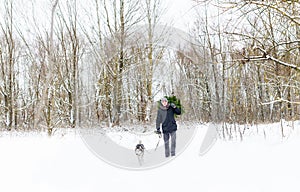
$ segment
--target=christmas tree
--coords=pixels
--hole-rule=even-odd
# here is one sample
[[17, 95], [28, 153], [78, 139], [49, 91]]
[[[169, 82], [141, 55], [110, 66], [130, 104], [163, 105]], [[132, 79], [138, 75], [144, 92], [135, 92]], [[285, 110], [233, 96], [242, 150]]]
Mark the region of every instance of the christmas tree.
[[[172, 95], [174, 96], [164, 96], [168, 101], [169, 104], [174, 103], [178, 109], [179, 108], [181, 110], [181, 114], [183, 114], [184, 111], [180, 101], [181, 100], [176, 97], [177, 96]], [[159, 106], [158, 104], [159, 107], [160, 105], [160, 101], [158, 101]], [[175, 117], [177, 117], [176, 114]]]

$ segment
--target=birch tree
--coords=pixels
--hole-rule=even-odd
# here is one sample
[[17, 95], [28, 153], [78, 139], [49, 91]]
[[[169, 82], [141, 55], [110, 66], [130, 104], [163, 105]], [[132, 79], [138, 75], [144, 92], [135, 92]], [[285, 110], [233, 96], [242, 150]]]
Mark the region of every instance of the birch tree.
[[[81, 47], [78, 35], [77, 22], [77, 1], [75, 0], [74, 1], [66, 2], [65, 6], [59, 6], [59, 9], [61, 16], [59, 19], [59, 32], [58, 30], [59, 38], [59, 42], [57, 55], [62, 59], [57, 59], [55, 66], [57, 76], [58, 84], [54, 90], [59, 97], [55, 97], [55, 102], [58, 107], [55, 111], [59, 113], [57, 117], [62, 117], [64, 113], [67, 120], [69, 125], [74, 128], [78, 122], [78, 115], [79, 113], [78, 108], [79, 104], [78, 99], [78, 85], [79, 81], [78, 74], [79, 76], [78, 68], [80, 57], [80, 51]], [[65, 113], [61, 112], [64, 111]]]
[[[271, 116], [271, 120], [274, 121], [285, 118], [290, 118], [296, 108], [295, 107], [297, 97], [291, 97], [292, 94], [299, 91], [295, 88], [295, 83], [298, 84], [299, 68], [298, 62], [299, 58], [299, 48], [298, 50], [299, 36], [297, 33], [299, 26], [299, 20], [296, 16], [299, 9], [299, 3], [291, 1], [292, 2], [254, 1], [252, 2], [245, 2], [242, 6], [251, 8], [254, 10], [251, 14], [257, 14], [256, 20], [252, 19], [248, 19], [249, 24], [255, 29], [255, 35], [248, 34], [254, 40], [253, 47], [246, 47], [248, 55], [244, 55], [244, 61], [248, 61], [263, 66], [268, 74], [267, 77], [267, 85], [274, 91], [269, 92], [271, 97], [265, 101], [262, 101], [262, 105], [269, 105], [272, 107]], [[245, 17], [250, 18], [251, 13], [245, 12]]]
[[104, 52], [107, 58], [108, 59], [102, 60], [102, 61], [105, 66], [103, 69], [104, 74], [104, 89], [106, 100], [103, 100], [104, 104], [109, 115], [110, 121], [113, 125], [119, 125], [122, 111], [126, 111], [124, 103], [125, 97], [124, 97], [123, 73], [128, 66], [127, 52], [130, 46], [127, 41], [130, 33], [129, 32], [141, 19], [138, 13], [139, 5], [138, 1], [127, 2], [122, 0], [115, 0], [111, 2], [103, 1], [104, 19], [104, 26], [103, 31], [107, 31], [106, 38], [107, 38], [105, 43]]
[[[222, 113], [221, 120], [226, 122], [242, 124], [249, 124], [261, 122], [270, 122], [281, 121], [281, 119], [297, 119], [295, 116], [299, 110], [299, 23], [298, 11], [300, 2], [293, 1], [197, 1], [199, 10], [203, 13], [203, 9], [209, 3], [213, 2], [218, 6], [211, 8], [220, 11], [221, 17], [209, 17], [210, 23], [201, 15], [195, 24], [195, 39], [202, 40], [202, 45], [199, 40], [199, 46], [194, 48], [196, 55], [200, 56], [205, 52], [209, 53], [203, 55], [205, 66], [210, 66], [208, 62], [212, 63], [211, 70], [202, 70], [204, 79], [212, 74], [213, 77], [208, 85], [211, 101], [215, 103], [216, 108], [212, 108], [212, 113]], [[231, 135], [235, 130], [225, 128], [222, 135]], [[236, 130], [242, 134], [245, 130]], [[208, 48], [202, 50], [203, 44]], [[202, 90], [205, 90], [205, 86], [201, 85]], [[213, 25], [220, 20], [219, 25]], [[281, 134], [284, 136], [284, 129]], [[206, 56], [210, 56], [208, 61]], [[205, 95], [204, 91], [201, 96]]]
[[[48, 132], [49, 135], [51, 135], [53, 130], [52, 114], [53, 112], [53, 86], [54, 66], [55, 60], [53, 43], [54, 41], [54, 28], [55, 14], [57, 6], [59, 2], [58, 0], [53, 0], [55, 1], [51, 1], [51, 6], [52, 4], [51, 10], [50, 31], [49, 38], [45, 44], [44, 43], [46, 51], [47, 55], [46, 60], [47, 65], [44, 65], [46, 70], [45, 75], [46, 75], [43, 90], [41, 91], [41, 95], [39, 101], [36, 106], [36, 112], [35, 112], [38, 116], [35, 117], [34, 127], [38, 127], [36, 126], [44, 119], [45, 119], [46, 125]], [[43, 116], [39, 115], [43, 114]]]
[[0, 91], [3, 102], [1, 102], [1, 106], [5, 120], [4, 119], [6, 129], [11, 130], [13, 124], [14, 114], [16, 113], [15, 108], [16, 101], [15, 97], [16, 85], [16, 75], [14, 69], [16, 65], [16, 43], [14, 39], [13, 32], [13, 1], [7, 0], [3, 3], [5, 8], [5, 12], [3, 16], [3, 22], [0, 23], [1, 30], [0, 37], [1, 38], [0, 43], [1, 43], [0, 50], [0, 58], [1, 70], [0, 79], [1, 77]]
[[162, 26], [157, 26], [164, 12], [162, 2], [159, 0], [146, 0], [142, 5], [142, 10], [145, 15], [145, 19], [147, 35], [146, 38], [146, 43], [144, 49], [146, 55], [145, 60], [141, 62], [146, 62], [142, 66], [144, 67], [143, 71], [143, 75], [142, 75], [144, 79], [141, 79], [141, 89], [142, 89], [140, 97], [141, 109], [140, 114], [142, 114], [141, 119], [143, 121], [149, 121], [151, 118], [151, 112], [153, 100], [153, 81], [154, 65], [161, 61], [155, 52], [156, 51], [160, 52], [161, 47], [156, 45], [160, 43], [160, 41], [157, 37], [157, 27], [162, 28]]

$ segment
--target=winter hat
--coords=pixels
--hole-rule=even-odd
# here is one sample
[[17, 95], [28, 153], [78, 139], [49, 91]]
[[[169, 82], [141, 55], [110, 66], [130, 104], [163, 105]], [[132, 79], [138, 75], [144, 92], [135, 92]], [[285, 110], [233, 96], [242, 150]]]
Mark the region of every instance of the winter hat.
[[161, 102], [168, 102], [167, 98], [163, 97], [161, 100]]

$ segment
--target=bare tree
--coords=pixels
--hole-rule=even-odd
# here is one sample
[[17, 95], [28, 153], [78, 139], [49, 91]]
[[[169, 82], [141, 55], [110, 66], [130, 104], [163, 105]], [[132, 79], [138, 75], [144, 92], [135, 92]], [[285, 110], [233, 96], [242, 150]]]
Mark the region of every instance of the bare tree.
[[[50, 34], [48, 42], [45, 44], [48, 46], [44, 47], [47, 51], [47, 63], [48, 63], [45, 75], [46, 75], [45, 82], [42, 93], [40, 97], [39, 103], [37, 103], [36, 108], [36, 114], [39, 115], [43, 114], [45, 118], [46, 125], [48, 130], [48, 134], [50, 135], [52, 134], [53, 126], [52, 122], [53, 92], [52, 88], [53, 89], [52, 85], [53, 85], [54, 63], [55, 63], [53, 42], [54, 37], [54, 23], [56, 7], [57, 7], [59, 1], [58, 0], [54, 0], [54, 2], [50, 1], [52, 2], [51, 13], [50, 30]], [[35, 117], [34, 127], [37, 127], [37, 124], [42, 121], [41, 116], [36, 116], [38, 117]]]
[[[99, 80], [101, 86], [106, 99], [102, 101], [104, 107], [105, 106], [110, 122], [114, 125], [120, 125], [120, 117], [122, 113], [122, 106], [124, 111], [126, 111], [124, 103], [125, 97], [124, 98], [123, 73], [126, 69], [128, 65], [127, 53], [129, 49], [128, 40], [127, 40], [130, 34], [130, 30], [141, 20], [139, 14], [138, 16], [139, 3], [138, 1], [126, 2], [122, 0], [118, 1], [114, 0], [110, 5], [106, 0], [102, 4], [104, 12], [103, 19], [105, 25], [101, 26], [97, 31], [107, 31], [105, 45], [103, 48], [105, 49], [103, 54], [100, 54], [102, 64], [103, 64], [102, 70], [103, 76], [101, 77], [104, 81]], [[105, 54], [105, 56], [108, 59], [103, 59]], [[108, 14], [112, 11], [112, 15]]]
[[[68, 121], [68, 123], [71, 127], [75, 127], [78, 122], [78, 108], [79, 104], [78, 99], [78, 84], [79, 80], [78, 75], [78, 68], [80, 56], [80, 43], [78, 35], [77, 22], [77, 4], [76, 0], [71, 2], [67, 2], [65, 10], [62, 6], [59, 6], [59, 10], [62, 16], [58, 19], [60, 20], [59, 25], [60, 26], [59, 37], [60, 45], [57, 47], [59, 48], [57, 54], [60, 59], [57, 59], [55, 70], [58, 78], [57, 87], [54, 91], [60, 96], [55, 98], [56, 106], [60, 106], [56, 111], [58, 112], [62, 110], [66, 112]], [[58, 117], [63, 115], [62, 114], [58, 114]]]
[[[299, 113], [299, 90], [297, 87], [299, 83], [299, 17], [294, 16], [298, 14], [299, 4], [297, 1], [288, 2], [283, 1], [219, 1], [197, 1], [198, 5], [196, 8], [201, 13], [205, 13], [205, 7], [209, 5], [211, 9], [217, 10], [216, 11], [198, 15], [198, 22], [195, 22], [194, 32], [197, 43], [193, 48], [195, 54], [193, 63], [200, 59], [207, 70], [200, 70], [203, 74], [202, 79], [209, 79], [207, 84], [198, 84], [197, 77], [193, 70], [189, 69], [189, 77], [195, 80], [194, 87], [199, 87], [199, 98], [201, 103], [208, 102], [212, 104], [212, 108], [206, 105], [205, 109], [209, 113], [218, 114], [218, 118], [212, 118], [226, 122], [242, 124], [250, 124], [262, 122], [269, 122], [280, 121], [283, 119], [298, 119], [294, 116]], [[238, 135], [242, 136], [245, 131], [247, 126], [243, 129], [239, 129], [238, 127], [225, 125], [223, 131], [223, 137], [229, 136], [232, 137], [235, 132], [239, 132]], [[209, 99], [205, 99], [204, 95], [209, 95]], [[282, 136], [284, 136], [284, 130], [282, 129]]]
[[16, 113], [16, 93], [17, 89], [16, 74], [15, 68], [17, 60], [16, 43], [14, 39], [13, 32], [13, 2], [8, 0], [4, 1], [5, 8], [4, 23], [0, 23], [1, 31], [1, 37], [0, 56], [1, 72], [0, 76], [1, 80], [0, 89], [1, 96], [3, 99], [3, 103], [1, 102], [2, 107], [1, 111], [4, 111], [5, 121], [5, 127], [10, 131], [13, 125], [13, 120], [15, 119], [15, 126], [16, 124], [16, 120], [14, 116]]

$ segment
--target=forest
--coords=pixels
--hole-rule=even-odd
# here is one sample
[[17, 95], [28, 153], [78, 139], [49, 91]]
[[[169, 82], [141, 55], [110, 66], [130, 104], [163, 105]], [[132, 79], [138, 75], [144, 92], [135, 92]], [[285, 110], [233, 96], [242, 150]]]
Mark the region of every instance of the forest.
[[229, 125], [251, 125], [278, 122], [282, 120], [293, 121], [300, 120], [300, 4], [298, 0], [271, 1], [255, 0], [244, 1], [238, 0], [194, 0], [192, 21], [186, 31], [172, 27], [172, 23], [164, 23], [162, 19], [167, 8], [162, 0], [85, 0], [46, 0], [42, 1], [30, 0], [3, 0], [0, 4], [0, 124], [1, 130], [46, 130], [51, 134], [53, 128], [78, 127], [113, 127], [128, 123], [137, 124], [152, 124], [156, 117], [157, 103], [161, 96], [175, 96], [180, 99], [184, 112], [179, 121], [214, 122], [223, 124], [223, 134], [230, 134]]

